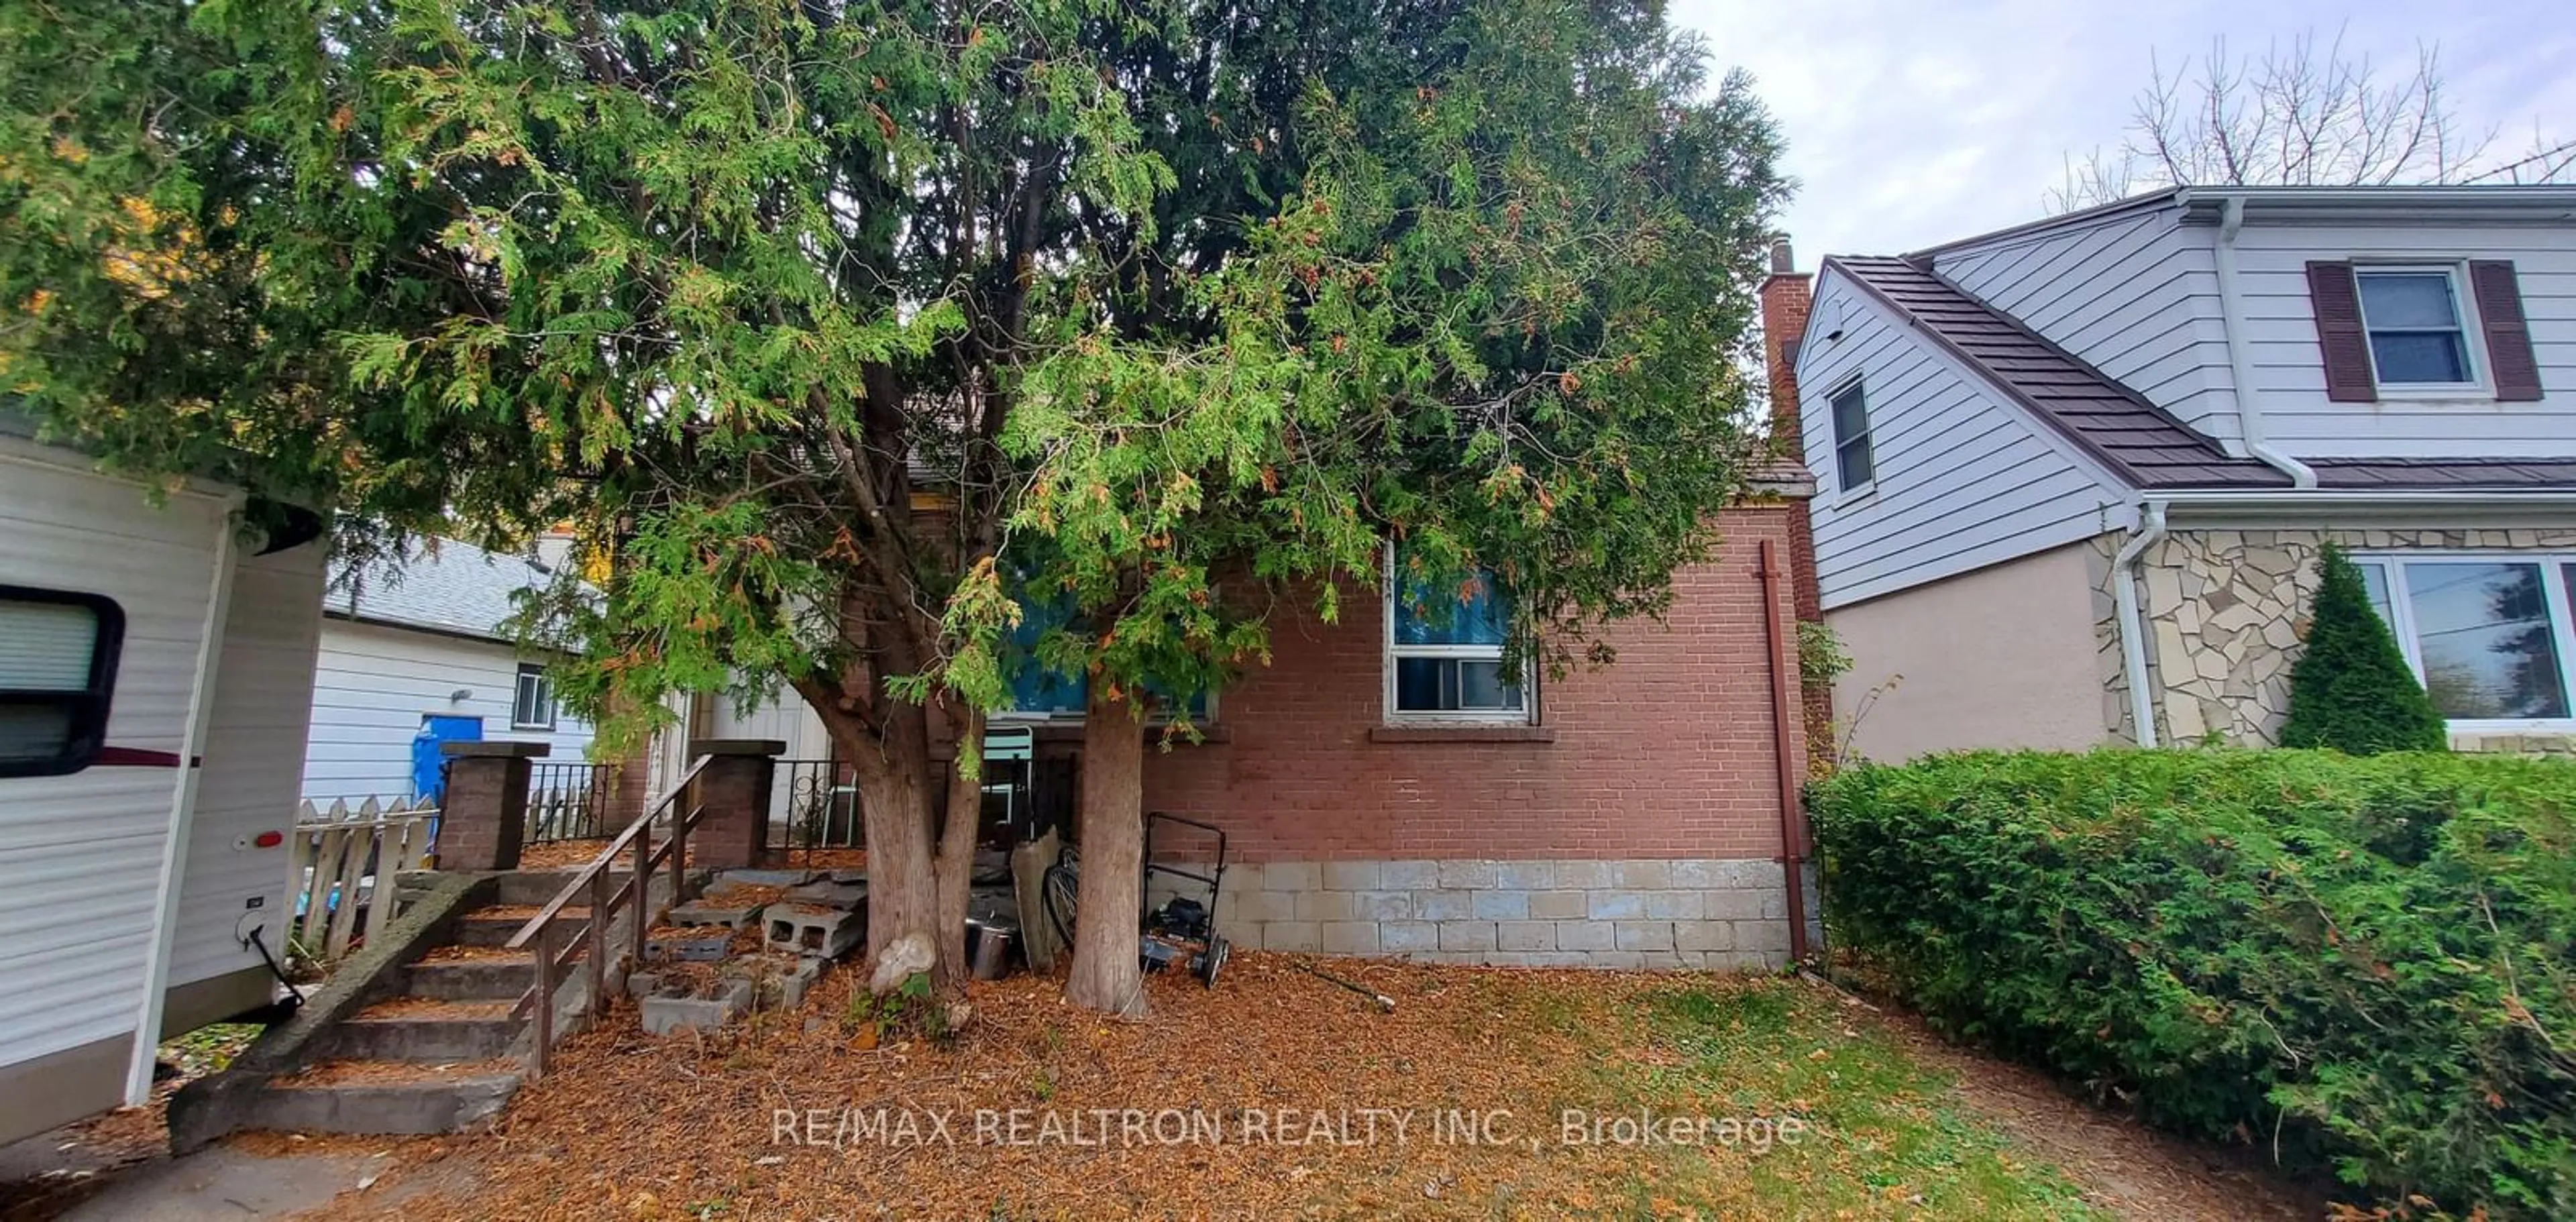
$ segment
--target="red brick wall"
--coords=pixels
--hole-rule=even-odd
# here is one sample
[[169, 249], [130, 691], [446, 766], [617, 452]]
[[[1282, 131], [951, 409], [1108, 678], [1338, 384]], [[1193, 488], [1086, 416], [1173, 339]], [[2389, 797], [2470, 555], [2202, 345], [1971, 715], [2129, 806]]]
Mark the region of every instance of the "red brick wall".
[[[1812, 278], [1807, 274], [1785, 270], [1788, 254], [1785, 245], [1775, 248], [1775, 266], [1782, 267], [1759, 288], [1764, 351], [1774, 444], [1781, 456], [1804, 462], [1803, 436], [1799, 421], [1799, 393], [1794, 366], [1787, 358], [1786, 345], [1801, 338], [1812, 311]], [[1797, 592], [1797, 618], [1804, 623], [1823, 621], [1808, 503], [1800, 501], [1792, 509], [1791, 542]], [[1820, 739], [1819, 747], [1830, 752], [1833, 714], [1831, 685], [1821, 683], [1803, 692], [1802, 704], [1810, 737]], [[1830, 478], [1830, 472], [1819, 472], [1819, 478]]]
[[[1780, 808], [1757, 542], [1767, 537], [1790, 558], [1790, 511], [1782, 506], [1731, 510], [1719, 518], [1724, 540], [1717, 561], [1677, 575], [1677, 599], [1664, 626], [1641, 620], [1613, 626], [1619, 659], [1607, 668], [1578, 667], [1565, 680], [1542, 685], [1539, 721], [1556, 735], [1548, 742], [1376, 742], [1383, 701], [1381, 603], [1365, 596], [1345, 600], [1343, 623], [1327, 626], [1302, 613], [1273, 624], [1274, 661], [1223, 691], [1218, 710], [1228, 741], [1152, 751], [1146, 762], [1146, 808], [1206, 818], [1228, 829], [1237, 861], [1362, 859], [1777, 858]], [[1799, 776], [1804, 774], [1804, 732], [1789, 726]], [[1789, 615], [1792, 595], [1783, 582], [1781, 612]]]

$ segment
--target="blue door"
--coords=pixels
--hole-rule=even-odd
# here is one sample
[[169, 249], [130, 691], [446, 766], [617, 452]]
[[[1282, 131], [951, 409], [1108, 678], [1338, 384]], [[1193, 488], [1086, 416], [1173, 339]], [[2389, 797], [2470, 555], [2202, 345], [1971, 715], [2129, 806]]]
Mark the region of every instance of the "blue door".
[[429, 714], [423, 716], [421, 728], [412, 742], [412, 780], [414, 796], [436, 802], [443, 801], [444, 765], [441, 744], [450, 741], [479, 741], [483, 738], [482, 717]]

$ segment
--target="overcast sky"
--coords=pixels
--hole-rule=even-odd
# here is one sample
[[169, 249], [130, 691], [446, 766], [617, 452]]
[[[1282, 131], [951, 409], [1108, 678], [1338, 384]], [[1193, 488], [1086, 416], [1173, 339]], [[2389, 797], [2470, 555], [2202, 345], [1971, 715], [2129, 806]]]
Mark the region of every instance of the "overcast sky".
[[2419, 39], [2438, 43], [2446, 85], [2464, 119], [2479, 129], [2502, 124], [2498, 148], [2528, 146], [2535, 121], [2558, 139], [2576, 138], [2576, 5], [2564, 0], [2362, 0], [2336, 5], [2307, 0], [2162, 0], [2152, 3], [2087, 0], [1671, 0], [1672, 21], [1706, 34], [1716, 64], [1749, 68], [1789, 141], [1787, 170], [1802, 183], [1786, 217], [1802, 271], [1828, 253], [1896, 254], [2043, 216], [2044, 194], [2062, 181], [2065, 153], [2116, 148], [2155, 52], [2168, 63], [2204, 53], [2213, 35], [2227, 35], [2232, 55], [2254, 54], [2311, 26], [2329, 39], [2342, 26], [2347, 48], [2368, 52], [2386, 71], [2411, 72]]

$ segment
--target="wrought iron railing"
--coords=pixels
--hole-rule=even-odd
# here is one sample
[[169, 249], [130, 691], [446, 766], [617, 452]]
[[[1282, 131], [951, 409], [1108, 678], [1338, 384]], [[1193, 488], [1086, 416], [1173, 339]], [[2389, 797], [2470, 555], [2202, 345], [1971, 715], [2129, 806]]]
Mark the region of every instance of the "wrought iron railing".
[[779, 759], [774, 781], [781, 796], [769, 832], [769, 847], [792, 852], [865, 848], [865, 838], [857, 790], [850, 770], [836, 759]]
[[613, 765], [569, 762], [557, 763], [539, 762], [531, 764], [527, 811], [525, 843], [536, 844], [573, 840], [604, 839], [619, 829], [609, 824], [606, 808], [611, 796]]

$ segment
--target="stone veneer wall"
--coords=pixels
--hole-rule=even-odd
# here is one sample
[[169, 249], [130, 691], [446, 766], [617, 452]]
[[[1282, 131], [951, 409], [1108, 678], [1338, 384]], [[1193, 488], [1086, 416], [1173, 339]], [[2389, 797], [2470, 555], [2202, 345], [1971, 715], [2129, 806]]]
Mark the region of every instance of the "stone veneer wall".
[[[2305, 635], [2318, 551], [2329, 538], [2352, 551], [2455, 550], [2539, 550], [2576, 548], [2576, 530], [2518, 528], [2439, 530], [2174, 530], [2141, 561], [2141, 612], [2148, 628], [2147, 653], [2160, 695], [2154, 707], [2161, 742], [2186, 746], [2212, 737], [2238, 745], [2272, 745], [2287, 714], [2290, 669]], [[2095, 539], [2095, 626], [2102, 664], [2106, 722], [2122, 740], [2133, 738], [2110, 586], [2110, 561], [2123, 537], [2107, 534]], [[2453, 746], [2463, 750], [2566, 754], [2576, 747], [2565, 734], [2453, 734]]]
[[[1228, 866], [1216, 916], [1218, 931], [1243, 948], [1491, 965], [1620, 968], [1756, 969], [1780, 966], [1788, 960], [1787, 900], [1781, 864], [1757, 859], [1423, 860], [1280, 862]], [[1174, 893], [1204, 899], [1204, 891], [1156, 874], [1149, 898], [1156, 905]], [[1810, 938], [1822, 944], [1814, 874], [1806, 876]]]

